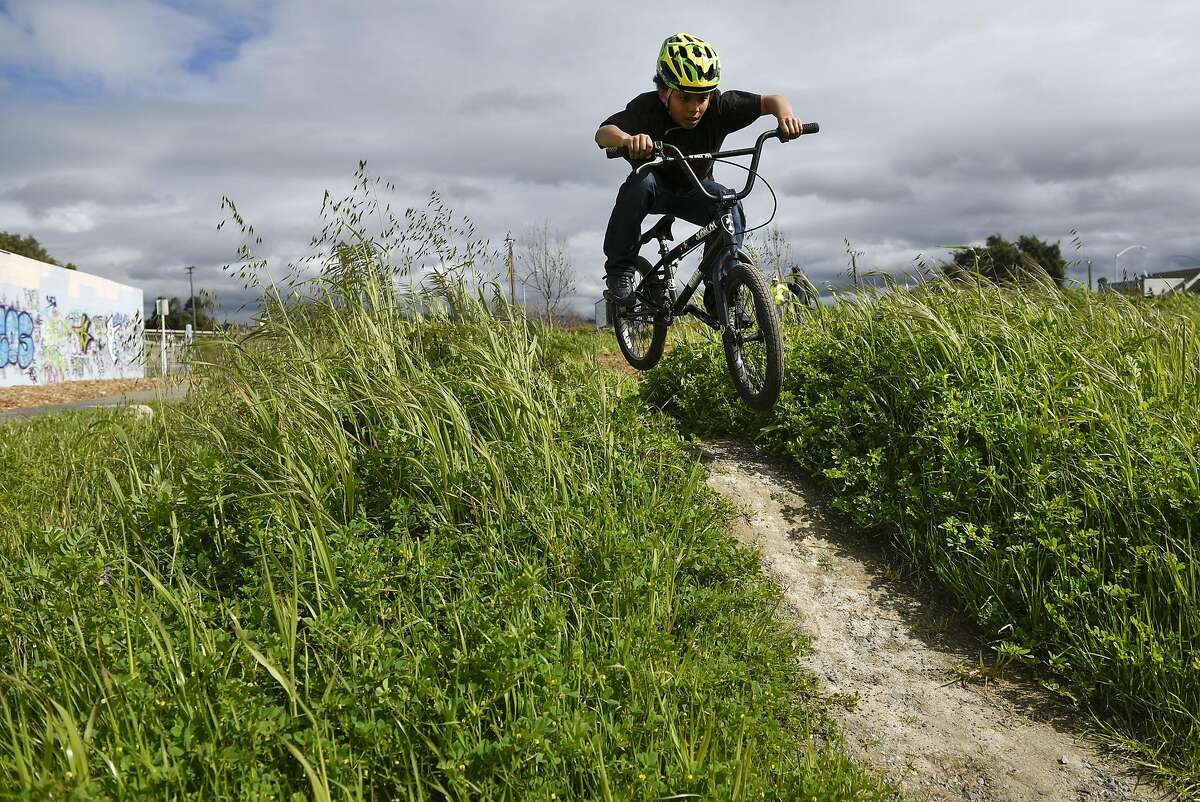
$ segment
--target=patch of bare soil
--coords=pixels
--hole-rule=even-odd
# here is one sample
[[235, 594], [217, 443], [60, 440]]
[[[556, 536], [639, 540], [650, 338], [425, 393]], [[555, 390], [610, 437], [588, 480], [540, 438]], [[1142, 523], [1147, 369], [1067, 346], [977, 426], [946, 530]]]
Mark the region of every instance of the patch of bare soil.
[[857, 701], [838, 715], [849, 755], [876, 767], [894, 783], [918, 799], [1023, 802], [1031, 800], [1155, 800], [1172, 798], [1135, 775], [1130, 766], [1082, 741], [1068, 713], [1033, 682], [1020, 676], [991, 677], [978, 670], [981, 645], [945, 604], [906, 584], [895, 569], [894, 559], [869, 538], [841, 529], [823, 516], [815, 503], [819, 493], [785, 465], [774, 464], [741, 443], [707, 443], [703, 451], [710, 473], [710, 485], [744, 511], [735, 532], [740, 541], [760, 549], [766, 570], [780, 585], [799, 629], [812, 638], [811, 666], [828, 691]]
[[623, 355], [619, 351], [599, 352], [596, 357], [598, 365], [602, 368], [630, 375], [637, 375], [638, 371], [628, 364]]
[[140, 379], [88, 380], [29, 386], [0, 387], [0, 411], [53, 405], [142, 391], [154, 390], [164, 386], [162, 378]]
[[[598, 367], [630, 375], [637, 375], [641, 372], [630, 366], [618, 348], [610, 351], [598, 352], [596, 356]], [[672, 351], [673, 343], [668, 339], [664, 346], [663, 353], [664, 357]]]

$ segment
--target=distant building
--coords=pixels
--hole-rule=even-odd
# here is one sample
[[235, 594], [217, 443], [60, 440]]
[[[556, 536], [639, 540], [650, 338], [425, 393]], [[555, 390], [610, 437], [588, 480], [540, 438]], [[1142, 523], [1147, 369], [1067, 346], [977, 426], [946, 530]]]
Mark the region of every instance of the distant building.
[[1099, 289], [1145, 297], [1155, 297], [1179, 292], [1200, 294], [1200, 266], [1150, 273], [1120, 282], [1109, 282], [1103, 278], [1098, 281]]
[[611, 328], [613, 325], [613, 305], [604, 298], [595, 302], [594, 309], [594, 323], [597, 328]]

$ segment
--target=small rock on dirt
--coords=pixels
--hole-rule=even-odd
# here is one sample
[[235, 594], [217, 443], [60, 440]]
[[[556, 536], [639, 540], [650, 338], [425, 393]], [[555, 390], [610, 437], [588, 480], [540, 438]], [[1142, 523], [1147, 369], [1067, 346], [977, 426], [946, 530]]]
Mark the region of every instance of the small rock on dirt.
[[136, 420], [151, 420], [154, 416], [154, 411], [150, 406], [142, 404], [134, 404], [125, 408], [126, 413]]

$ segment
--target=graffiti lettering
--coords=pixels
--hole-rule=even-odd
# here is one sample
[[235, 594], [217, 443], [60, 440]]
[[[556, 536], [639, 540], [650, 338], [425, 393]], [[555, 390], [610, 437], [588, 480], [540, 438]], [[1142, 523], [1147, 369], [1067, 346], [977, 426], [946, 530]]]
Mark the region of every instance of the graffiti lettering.
[[90, 345], [95, 339], [91, 333], [91, 320], [88, 315], [84, 314], [80, 318], [80, 322], [75, 328], [76, 335], [78, 339], [78, 351], [82, 354], [86, 354]]
[[35, 353], [34, 330], [34, 321], [30, 314], [12, 307], [0, 306], [0, 368], [16, 364], [23, 371], [33, 363]]
[[80, 379], [140, 376], [144, 370], [142, 316], [138, 313], [129, 314], [118, 312], [108, 315], [92, 315], [80, 312], [64, 315], [59, 308], [47, 304], [40, 311], [31, 313], [11, 306], [0, 305], [0, 387], [11, 381], [18, 370], [27, 383], [47, 383]]

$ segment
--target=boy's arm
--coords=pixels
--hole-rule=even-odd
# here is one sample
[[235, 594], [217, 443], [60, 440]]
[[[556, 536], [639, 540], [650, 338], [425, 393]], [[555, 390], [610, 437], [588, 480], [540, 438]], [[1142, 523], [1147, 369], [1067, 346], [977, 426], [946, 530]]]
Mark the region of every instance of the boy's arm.
[[616, 147], [625, 147], [628, 151], [630, 156], [635, 159], [644, 159], [649, 158], [653, 150], [653, 143], [650, 137], [644, 134], [629, 135], [617, 126], [612, 124], [602, 125], [596, 132], [595, 141], [601, 148]]
[[781, 141], [788, 141], [801, 135], [803, 123], [794, 113], [787, 99], [781, 95], [764, 95], [761, 99], [761, 115], [772, 114], [777, 118], [781, 135]]

